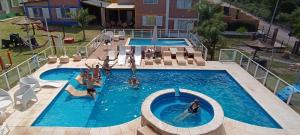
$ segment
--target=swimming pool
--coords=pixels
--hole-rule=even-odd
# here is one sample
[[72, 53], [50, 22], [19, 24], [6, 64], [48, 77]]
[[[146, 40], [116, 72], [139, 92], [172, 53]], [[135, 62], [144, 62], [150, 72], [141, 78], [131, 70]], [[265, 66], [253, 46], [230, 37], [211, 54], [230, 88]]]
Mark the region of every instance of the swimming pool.
[[[226, 117], [251, 124], [266, 127], [277, 128], [281, 128], [248, 94], [227, 72], [222, 70], [219, 71], [211, 70], [138, 70], [137, 75], [141, 83], [139, 89], [129, 87], [127, 81], [130, 76], [131, 72], [130, 70], [120, 69], [113, 69], [110, 77], [105, 82], [103, 87], [98, 87], [97, 90], [102, 92], [97, 96], [97, 100], [95, 101], [89, 97], [83, 98], [77, 98], [71, 97], [68, 93], [63, 90], [59, 93], [51, 103], [36, 120], [32, 125], [35, 126], [49, 126], [72, 127], [103, 127], [116, 125], [124, 123], [139, 117], [141, 112], [141, 105], [146, 97], [159, 90], [170, 88], [183, 88], [203, 93], [220, 103], [224, 111]], [[69, 83], [78, 89], [83, 90], [86, 89], [79, 85], [74, 78], [79, 74], [80, 70], [78, 69], [68, 69], [62, 68], [47, 71], [41, 74], [40, 78], [46, 80], [70, 80]]]
[[131, 38], [130, 40], [129, 38], [128, 45], [131, 46], [155, 46], [153, 45], [158, 46], [165, 46], [176, 47], [189, 46], [190, 42], [185, 39], [173, 39], [169, 38], [165, 39], [164, 38], [162, 39], [158, 39], [156, 43], [154, 44], [152, 43], [152, 39], [142, 38]]

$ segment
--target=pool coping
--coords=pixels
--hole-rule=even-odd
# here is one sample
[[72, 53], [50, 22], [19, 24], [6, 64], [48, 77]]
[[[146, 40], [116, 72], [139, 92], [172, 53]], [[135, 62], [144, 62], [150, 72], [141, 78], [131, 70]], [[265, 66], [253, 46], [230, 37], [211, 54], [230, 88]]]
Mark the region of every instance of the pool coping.
[[151, 105], [154, 100], [160, 96], [165, 95], [163, 94], [175, 93], [175, 89], [166, 89], [164, 90], [160, 90], [154, 93], [153, 93], [145, 99], [143, 103], [141, 108], [143, 125], [151, 126], [154, 130], [160, 133], [165, 134], [181, 134], [185, 132], [192, 134], [196, 134], [200, 135], [204, 134], [211, 135], [217, 135], [224, 134], [222, 131], [223, 128], [224, 114], [223, 110], [219, 103], [214, 100], [211, 98], [201, 93], [185, 89], [180, 89], [180, 93], [190, 94], [198, 97], [204, 100], [209, 103], [212, 107], [214, 112], [214, 116], [212, 120], [204, 125], [193, 127], [188, 128], [178, 127], [168, 124], [160, 120], [152, 113], [151, 109]]
[[[137, 68], [144, 69], [160, 69], [197, 70], [226, 70], [265, 111], [276, 121], [281, 125], [283, 129], [278, 129], [256, 126], [225, 117], [224, 122], [224, 127], [227, 134], [240, 135], [238, 134], [251, 135], [255, 134], [260, 135], [270, 134], [275, 135], [297, 135], [300, 131], [299, 127], [300, 121], [299, 115], [287, 105], [284, 103], [271, 92], [261, 84], [247, 72], [241, 68], [237, 63], [230, 62], [206, 61], [206, 66], [199, 67], [195, 65], [179, 66], [175, 65], [169, 66], [151, 65], [153, 66], [145, 65], [137, 66]], [[13, 108], [8, 109], [8, 113], [12, 114], [6, 120], [11, 132], [10, 134], [50, 134], [48, 135], [64, 134], [78, 132], [89, 135], [100, 134], [120, 134], [135, 135], [138, 128], [141, 127], [140, 123], [141, 119], [137, 118], [121, 125], [109, 127], [89, 128], [55, 127], [31, 127], [31, 123], [30, 120], [32, 116], [37, 115], [36, 111], [43, 111], [46, 106], [47, 108], [47, 102], [51, 102], [55, 97], [52, 93], [58, 90], [59, 88], [47, 89], [49, 88], [43, 88], [43, 90], [37, 94], [39, 101], [35, 103], [25, 111], [21, 111], [17, 109]], [[38, 77], [42, 73], [50, 69], [59, 68], [72, 68], [76, 67], [81, 68], [85, 68], [85, 63], [97, 63], [98, 59], [90, 59], [77, 62], [70, 61], [68, 64], [61, 64], [57, 63], [53, 64], [46, 64], [32, 74], [33, 76]], [[128, 64], [124, 66], [115, 66], [115, 68], [122, 69], [128, 69], [129, 65]], [[18, 88], [18, 84], [16, 87], [12, 88], [9, 92], [11, 94]]]

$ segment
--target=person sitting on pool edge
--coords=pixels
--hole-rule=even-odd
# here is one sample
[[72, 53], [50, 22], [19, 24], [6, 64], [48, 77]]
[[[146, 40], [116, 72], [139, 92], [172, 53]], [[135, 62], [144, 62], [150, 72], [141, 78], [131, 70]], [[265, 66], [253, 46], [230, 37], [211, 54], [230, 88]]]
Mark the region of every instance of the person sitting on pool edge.
[[195, 99], [191, 104], [188, 109], [188, 112], [191, 113], [197, 113], [200, 106], [199, 103], [201, 102], [197, 99]]
[[129, 79], [129, 83], [132, 87], [137, 88], [139, 84], [139, 82], [137, 78], [135, 77], [137, 76], [133, 76]]

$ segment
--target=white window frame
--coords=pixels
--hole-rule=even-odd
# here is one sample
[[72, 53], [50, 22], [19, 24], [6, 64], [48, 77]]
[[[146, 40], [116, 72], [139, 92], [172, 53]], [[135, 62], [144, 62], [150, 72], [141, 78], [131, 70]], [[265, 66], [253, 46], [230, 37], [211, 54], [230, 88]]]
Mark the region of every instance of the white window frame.
[[19, 7], [20, 5], [20, 0], [16, 0], [18, 3], [16, 6], [14, 2], [13, 1], [15, 0], [10, 0], [12, 8], [13, 7]]
[[[176, 8], [179, 9], [192, 9], [192, 4], [193, 0], [176, 0]], [[179, 3], [182, 2], [184, 3]]]
[[[174, 19], [174, 30], [192, 30], [194, 27], [194, 23], [195, 21], [194, 20], [186, 19]], [[186, 26], [186, 28], [181, 29], [183, 28], [178, 28], [179, 26], [179, 21], [186, 21], [186, 23], [180, 26]]]
[[[43, 18], [44, 14], [43, 16], [43, 9], [40, 7], [32, 7], [33, 15], [34, 18]], [[34, 10], [36, 9], [38, 12], [38, 14], [35, 14]], [[38, 15], [40, 16], [37, 16]]]
[[152, 0], [152, 2], [146, 2], [146, 0], [143, 0], [143, 3], [146, 4], [158, 4], [159, 2], [159, 0]]
[[[142, 16], [142, 26], [155, 26], [155, 25], [159, 26], [163, 26], [163, 16], [149, 15], [144, 15], [146, 16]], [[153, 20], [154, 24], [150, 24], [146, 23], [149, 21], [147, 21], [148, 17], [154, 17], [155, 20]]]

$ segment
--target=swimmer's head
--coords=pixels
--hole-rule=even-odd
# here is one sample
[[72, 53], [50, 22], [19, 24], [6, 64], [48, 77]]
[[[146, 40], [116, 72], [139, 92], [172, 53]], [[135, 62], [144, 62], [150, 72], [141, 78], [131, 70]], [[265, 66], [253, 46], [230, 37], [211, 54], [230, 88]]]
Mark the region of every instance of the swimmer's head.
[[96, 68], [99, 68], [99, 65], [96, 65]]
[[201, 102], [197, 99], [195, 99], [194, 102], [198, 104]]

